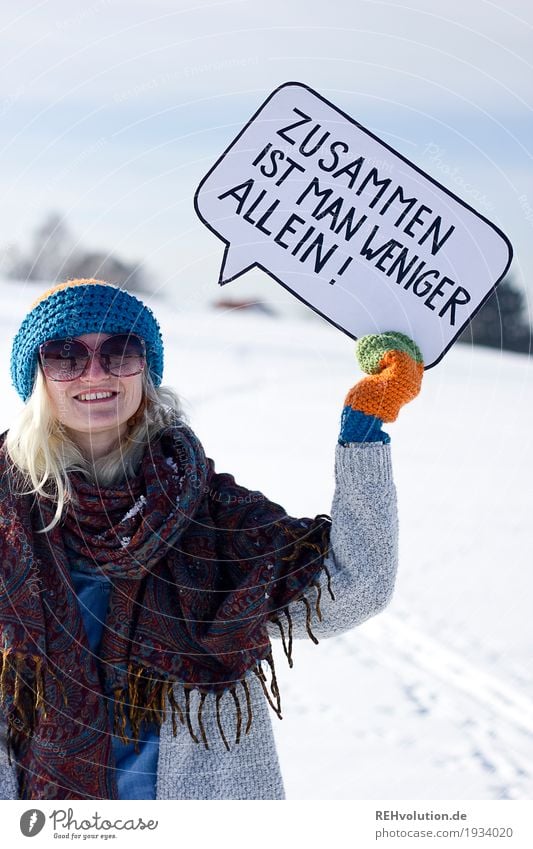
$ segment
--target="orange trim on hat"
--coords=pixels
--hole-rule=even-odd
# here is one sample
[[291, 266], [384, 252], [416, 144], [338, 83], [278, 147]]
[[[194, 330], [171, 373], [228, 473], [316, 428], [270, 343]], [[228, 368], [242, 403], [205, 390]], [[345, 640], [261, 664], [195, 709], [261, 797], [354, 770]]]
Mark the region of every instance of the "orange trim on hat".
[[90, 278], [92, 279], [73, 279], [56, 285], [48, 289], [35, 300], [31, 305], [30, 309], [33, 309], [36, 305], [56, 292], [72, 286], [91, 285], [107, 285], [105, 286], [113, 285], [104, 281]]

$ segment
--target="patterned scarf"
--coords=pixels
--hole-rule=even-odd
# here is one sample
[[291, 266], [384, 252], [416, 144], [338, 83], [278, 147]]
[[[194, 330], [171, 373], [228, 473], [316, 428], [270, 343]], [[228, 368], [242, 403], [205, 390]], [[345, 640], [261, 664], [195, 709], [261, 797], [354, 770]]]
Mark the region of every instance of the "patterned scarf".
[[[0, 699], [8, 724], [8, 752], [16, 754], [21, 799], [118, 799], [111, 747], [111, 731], [129, 743], [125, 730], [128, 716], [136, 748], [142, 723], [161, 725], [170, 704], [174, 735], [180, 720], [197, 743], [208, 746], [201, 715], [206, 696], [215, 694], [218, 728], [229, 750], [219, 717], [219, 700], [229, 690], [235, 704], [236, 742], [240, 739], [244, 707], [247, 711], [246, 734], [253, 719], [246, 674], [255, 673], [271, 706], [281, 716], [267, 622], [275, 622], [280, 628], [285, 653], [291, 665], [291, 620], [286, 606], [299, 599], [307, 608], [307, 633], [317, 643], [310, 627], [311, 609], [305, 590], [316, 587], [316, 613], [320, 619], [320, 571], [325, 570], [332, 595], [324, 559], [328, 551], [331, 521], [328, 515], [299, 519], [289, 517], [281, 506], [237, 484], [231, 474], [217, 473], [192, 430], [179, 419], [146, 447], [139, 474], [121, 486], [101, 489], [76, 471], [70, 475], [77, 501], [66, 508], [61, 523], [48, 533], [37, 533], [53, 517], [53, 505], [44, 499], [13, 494], [11, 466], [0, 436]], [[98, 661], [91, 654], [69, 568], [106, 576], [113, 582]], [[200, 696], [195, 733], [190, 712], [190, 689], [198, 689]], [[114, 699], [114, 722], [111, 730], [106, 703]], [[261, 662], [266, 661], [270, 685]]]

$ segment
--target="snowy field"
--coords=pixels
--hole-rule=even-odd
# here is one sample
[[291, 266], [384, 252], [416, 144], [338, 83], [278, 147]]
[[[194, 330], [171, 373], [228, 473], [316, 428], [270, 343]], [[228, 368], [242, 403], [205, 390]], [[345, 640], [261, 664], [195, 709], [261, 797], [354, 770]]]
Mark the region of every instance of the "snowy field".
[[[533, 502], [533, 386], [531, 361], [522, 356], [457, 345], [438, 366], [426, 374], [422, 395], [402, 411], [399, 421], [389, 426], [400, 513], [400, 566], [394, 599], [385, 612], [343, 636], [313, 644], [303, 639], [294, 646], [294, 668], [289, 671], [278, 640], [274, 651], [285, 719], [273, 718], [288, 799], [530, 799], [533, 794], [532, 532]], [[297, 517], [330, 511], [334, 483], [333, 459], [344, 395], [359, 377], [351, 340], [316, 317], [275, 319], [237, 312], [179, 310], [152, 302], [166, 338], [166, 381], [180, 392], [191, 424], [220, 471], [231, 471], [240, 484], [259, 490]], [[2, 399], [0, 425], [4, 431], [20, 402], [10, 384], [8, 365], [12, 335], [40, 288], [28, 290], [1, 283]], [[265, 296], [275, 302], [276, 284], [266, 280]]]

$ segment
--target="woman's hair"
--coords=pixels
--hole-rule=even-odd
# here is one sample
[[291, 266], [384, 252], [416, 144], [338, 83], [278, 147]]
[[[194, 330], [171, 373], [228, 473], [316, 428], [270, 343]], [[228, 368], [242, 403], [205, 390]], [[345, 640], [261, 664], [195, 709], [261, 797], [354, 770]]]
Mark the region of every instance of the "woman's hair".
[[171, 387], [155, 386], [147, 369], [143, 371], [143, 395], [139, 410], [128, 420], [128, 433], [119, 439], [117, 447], [103, 458], [89, 461], [69, 436], [65, 426], [54, 416], [47, 392], [45, 379], [39, 364], [32, 394], [6, 435], [5, 444], [7, 454], [11, 461], [14, 481], [21, 484], [22, 489], [14, 489], [17, 495], [34, 495], [57, 502], [53, 519], [41, 532], [48, 532], [60, 521], [64, 508], [74, 497], [68, 473], [74, 471], [81, 472], [98, 485], [104, 487], [119, 484], [126, 478], [137, 474], [146, 446], [159, 432], [178, 418], [187, 422], [179, 396]]

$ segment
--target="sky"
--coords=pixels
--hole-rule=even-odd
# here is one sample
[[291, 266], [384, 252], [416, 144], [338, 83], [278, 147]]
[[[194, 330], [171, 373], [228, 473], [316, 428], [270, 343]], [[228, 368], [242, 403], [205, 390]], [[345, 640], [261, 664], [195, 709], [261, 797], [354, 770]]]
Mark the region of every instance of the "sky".
[[[221, 296], [217, 283], [224, 245], [196, 216], [192, 198], [201, 179], [264, 100], [279, 85], [290, 80], [307, 83], [501, 228], [514, 246], [513, 278], [530, 293], [533, 262], [533, 181], [531, 176], [532, 82], [530, 55], [533, 9], [525, 0], [450, 2], [440, 8], [430, 1], [332, 0], [328, 3], [239, 0], [216, 2], [121, 0], [23, 2], [3, 10], [0, 91], [1, 248], [24, 243], [49, 211], [59, 211], [81, 244], [143, 262], [153, 287], [192, 305]], [[256, 269], [232, 285], [234, 297], [264, 292], [266, 297], [284, 297], [277, 283]]]

